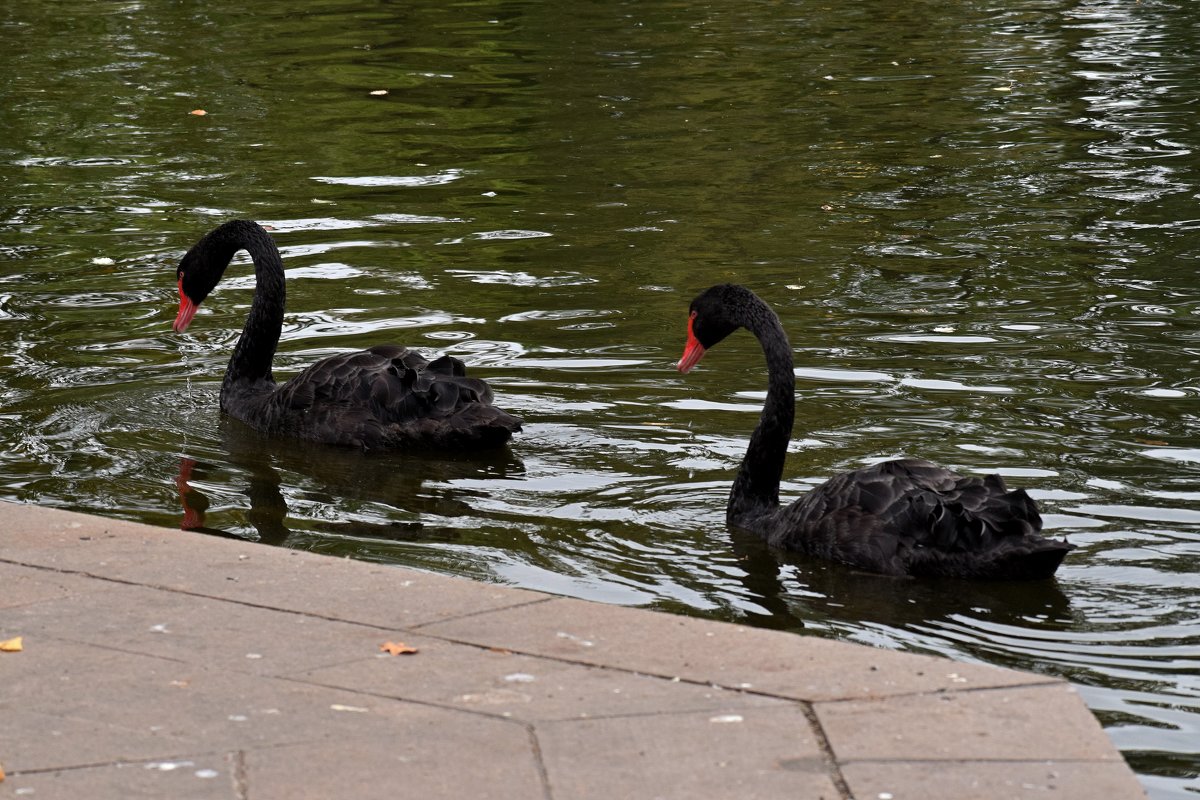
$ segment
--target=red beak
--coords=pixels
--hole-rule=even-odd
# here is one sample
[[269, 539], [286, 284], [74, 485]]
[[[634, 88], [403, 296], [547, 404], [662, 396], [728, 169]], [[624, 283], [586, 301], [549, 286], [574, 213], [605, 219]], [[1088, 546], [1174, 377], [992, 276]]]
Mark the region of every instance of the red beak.
[[686, 373], [694, 367], [701, 359], [706, 351], [694, 335], [693, 325], [696, 314], [693, 310], [689, 317], [688, 324], [688, 337], [684, 352], [677, 365], [678, 372]]
[[182, 278], [179, 279], [179, 290], [180, 302], [177, 316], [173, 324], [173, 330], [177, 333], [181, 333], [187, 328], [198, 309], [198, 305], [189, 298], [185, 293], [182, 286]]

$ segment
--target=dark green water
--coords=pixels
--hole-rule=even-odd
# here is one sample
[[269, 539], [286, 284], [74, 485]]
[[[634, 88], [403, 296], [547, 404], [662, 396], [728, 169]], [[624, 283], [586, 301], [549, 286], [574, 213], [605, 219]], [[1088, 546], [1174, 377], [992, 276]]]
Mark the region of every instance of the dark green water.
[[[185, 514], [176, 477], [194, 460], [185, 495], [208, 531], [617, 603], [640, 605], [1065, 676], [1077, 685], [1156, 799], [1200, 795], [1200, 241], [1199, 71], [1200, 15], [1188, 0], [889, 2], [598, 3], [120, 2], [9, 3], [0, 13], [0, 497], [179, 527]], [[766, 386], [760, 352], [747, 334], [725, 342], [686, 380], [675, 374], [690, 297], [713, 282], [746, 282], [777, 307], [797, 351], [798, 424], [783, 491], [791, 496], [840, 470], [907, 453], [973, 472], [998, 471], [1040, 500], [1050, 529], [1078, 544], [1053, 585], [984, 587], [884, 580], [774, 555], [726, 530], [722, 505]], [[251, 297], [247, 269], [222, 284], [185, 336], [173, 336], [175, 261], [206, 229], [235, 216], [272, 225], [289, 269], [289, 305], [277, 376], [334, 352], [390, 341], [463, 358], [528, 425], [507, 453], [484, 459], [374, 457], [264, 443], [217, 415], [217, 387]]]

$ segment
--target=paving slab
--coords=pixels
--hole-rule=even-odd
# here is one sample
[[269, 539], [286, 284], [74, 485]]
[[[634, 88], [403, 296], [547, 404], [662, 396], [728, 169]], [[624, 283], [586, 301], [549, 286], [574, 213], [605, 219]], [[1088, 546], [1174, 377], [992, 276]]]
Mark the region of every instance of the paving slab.
[[0, 562], [0, 609], [13, 608], [71, 596], [106, 590], [112, 587], [103, 582], [91, 580], [86, 577], [63, 573], [53, 573], [47, 576], [46, 571]]
[[681, 682], [663, 693], [661, 679], [626, 671], [611, 670], [522, 655], [501, 649], [482, 649], [419, 635], [408, 635], [404, 643], [418, 647], [420, 658], [369, 658], [299, 674], [294, 678], [337, 688], [373, 687], [372, 691], [391, 697], [448, 706], [530, 722], [666, 713], [683, 711], [732, 712], [754, 707], [789, 705], [786, 701], [708, 686]]
[[[0, 640], [22, 635], [24, 650], [0, 656], [0, 797], [175, 798], [487, 798], [861, 798], [1145, 797], [1137, 781], [1077, 694], [1062, 680], [785, 633], [598, 604], [419, 572], [59, 511], [0, 503]], [[379, 650], [385, 641], [401, 641], [418, 652], [397, 657]]]
[[1032, 760], [1099, 761], [1120, 759], [1105, 734], [1071, 686], [1062, 683], [995, 690], [974, 690], [867, 700], [815, 703], [814, 708], [837, 758], [842, 761], [870, 759], [917, 760]]
[[250, 606], [235, 602], [129, 584], [106, 598], [106, 613], [101, 618], [87, 612], [97, 600], [90, 594], [71, 595], [9, 610], [4, 616], [6, 624], [19, 628], [42, 630], [52, 638], [151, 656], [236, 673], [246, 672], [278, 676], [380, 655], [380, 645], [391, 638], [388, 629], [321, 618], [294, 612]]
[[894, 800], [1103, 800], [1138, 796], [1142, 789], [1125, 764], [1114, 763], [1034, 761], [880, 762], [861, 762], [842, 765], [842, 774], [853, 796], [865, 800], [884, 797]]
[[477, 614], [470, 617], [422, 626], [423, 632], [482, 646], [504, 647], [541, 656], [753, 691], [805, 701], [887, 696], [974, 688], [1056, 683], [1056, 679], [981, 665], [958, 663], [935, 657], [900, 653], [788, 633], [670, 615], [647, 616], [643, 610], [608, 606], [560, 597], [544, 604]]
[[[819, 738], [812, 732], [801, 708], [792, 707], [752, 708], [736, 714], [693, 713], [547, 723], [536, 726], [551, 789], [556, 798], [575, 800], [606, 800], [637, 797], [688, 800], [696, 798], [803, 798], [835, 800], [841, 796], [830, 776]], [[579, 771], [576, 765], [586, 758], [608, 766], [604, 781]]]
[[11, 561], [165, 589], [385, 627], [412, 626], [488, 610], [544, 600], [546, 595], [417, 571], [323, 555], [61, 511], [0, 502], [0, 526], [4, 536], [3, 555]]

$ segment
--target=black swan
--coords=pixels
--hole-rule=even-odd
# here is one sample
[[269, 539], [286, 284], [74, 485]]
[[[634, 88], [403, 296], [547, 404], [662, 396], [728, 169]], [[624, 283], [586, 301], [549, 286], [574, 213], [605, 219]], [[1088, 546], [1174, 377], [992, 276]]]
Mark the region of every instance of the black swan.
[[711, 287], [691, 302], [687, 344], [677, 369], [686, 374], [707, 351], [741, 326], [757, 336], [766, 357], [770, 381], [763, 410], [733, 484], [727, 508], [728, 524], [761, 535], [771, 546], [804, 553], [887, 575], [937, 576], [982, 580], [1027, 580], [1051, 577], [1073, 545], [1040, 535], [1042, 522], [1034, 501], [1022, 490], [1008, 491], [999, 475], [965, 477], [927, 461], [912, 459], [892, 460], [836, 476], [785, 507], [779, 504], [779, 486], [794, 419], [794, 378], [792, 349], [778, 317], [766, 303], [745, 287], [727, 284]]
[[256, 287], [251, 308], [224, 377], [220, 394], [220, 409], [263, 433], [365, 449], [420, 447], [447, 449], [475, 449], [503, 445], [521, 426], [521, 420], [492, 405], [492, 391], [484, 381], [466, 376], [463, 362], [445, 355], [431, 362], [415, 352], [396, 345], [379, 345], [364, 351], [336, 355], [318, 361], [280, 386], [272, 377], [272, 363], [282, 328], [285, 300], [285, 276], [280, 253], [269, 233], [254, 221], [236, 220], [224, 223], [205, 235], [183, 256], [177, 270], [180, 304], [173, 328], [177, 333], [186, 330], [200, 304], [218, 283], [236, 251], [247, 249], [255, 265]]

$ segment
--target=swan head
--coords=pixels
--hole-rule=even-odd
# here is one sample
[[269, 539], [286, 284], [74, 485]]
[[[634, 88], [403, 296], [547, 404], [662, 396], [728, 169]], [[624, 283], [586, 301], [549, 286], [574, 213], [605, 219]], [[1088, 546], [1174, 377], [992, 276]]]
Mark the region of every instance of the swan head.
[[199, 307], [221, 279], [226, 268], [236, 252], [244, 247], [248, 237], [258, 233], [269, 240], [269, 235], [255, 222], [244, 220], [233, 220], [219, 226], [206, 234], [187, 251], [180, 261], [176, 272], [180, 303], [173, 330], [180, 332], [185, 330]]
[[686, 373], [696, 365], [707, 351], [743, 325], [742, 314], [747, 306], [758, 300], [751, 291], [741, 286], [730, 284], [723, 284], [709, 288], [694, 299], [689, 307], [688, 334], [684, 352], [677, 365], [678, 372]]
[[207, 297], [221, 276], [221, 269], [216, 270], [216, 280], [207, 279], [206, 273], [211, 274], [212, 270], [206, 268], [206, 261], [197, 251], [203, 243], [203, 240], [185, 254], [177, 269], [177, 282], [179, 298], [179, 306], [176, 318], [172, 326], [175, 333], [183, 332], [188, 326], [195, 315], [201, 302]]

